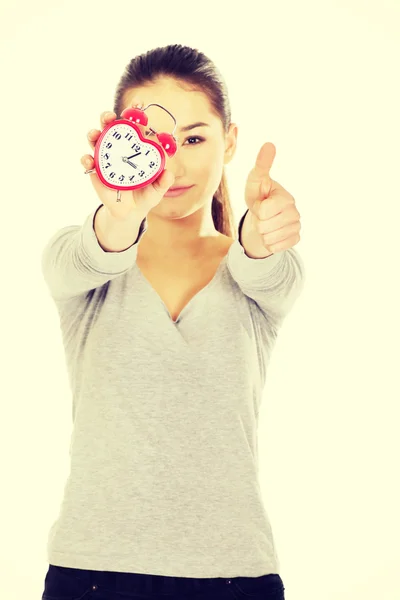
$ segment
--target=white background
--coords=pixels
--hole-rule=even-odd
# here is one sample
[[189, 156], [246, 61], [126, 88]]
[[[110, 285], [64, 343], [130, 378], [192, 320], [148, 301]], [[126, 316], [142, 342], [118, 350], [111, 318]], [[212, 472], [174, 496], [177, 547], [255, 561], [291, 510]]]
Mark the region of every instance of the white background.
[[79, 159], [91, 150], [85, 138], [90, 128], [99, 128], [100, 112], [113, 109], [113, 91], [126, 65], [134, 56], [158, 46], [179, 42], [200, 49], [216, 63], [229, 87], [233, 121], [239, 125], [239, 145], [233, 161], [226, 167], [236, 222], [244, 212], [244, 183], [263, 142], [272, 141], [277, 151], [271, 175], [295, 197], [302, 224], [301, 241], [296, 247], [305, 262], [307, 282], [301, 297], [284, 323], [270, 364], [260, 418], [260, 469], [266, 506], [272, 525], [288, 600], [396, 600], [400, 599], [399, 384], [399, 263], [400, 193], [399, 112], [400, 4], [395, 0], [369, 2], [354, 0], [256, 2], [210, 1], [93, 2], [23, 1], [1, 7], [1, 283], [1, 426], [0, 597], [5, 600], [40, 599], [47, 567], [45, 552], [48, 530], [57, 516], [67, 472], [71, 419], [71, 402], [57, 313], [41, 275], [40, 258], [45, 242], [60, 227], [81, 223], [99, 204]]

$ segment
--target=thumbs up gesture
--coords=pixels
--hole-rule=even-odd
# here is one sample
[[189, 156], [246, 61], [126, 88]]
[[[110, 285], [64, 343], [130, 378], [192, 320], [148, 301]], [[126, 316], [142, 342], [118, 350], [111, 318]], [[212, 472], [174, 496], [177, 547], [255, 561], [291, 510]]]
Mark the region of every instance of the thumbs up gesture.
[[276, 148], [272, 143], [266, 142], [261, 148], [257, 156], [255, 165], [248, 175], [245, 190], [245, 201], [249, 209], [244, 221], [241, 233], [241, 242], [246, 251], [255, 258], [263, 258], [280, 251], [291, 248], [300, 241], [300, 215], [295, 205], [295, 201], [292, 195], [288, 192], [277, 182], [271, 179], [270, 172], [276, 153]]

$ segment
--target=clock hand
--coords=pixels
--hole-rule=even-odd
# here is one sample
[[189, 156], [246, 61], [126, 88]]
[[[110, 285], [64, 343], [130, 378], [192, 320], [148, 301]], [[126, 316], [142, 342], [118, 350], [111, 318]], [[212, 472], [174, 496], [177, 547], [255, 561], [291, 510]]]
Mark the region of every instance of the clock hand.
[[127, 159], [131, 157], [122, 157], [123, 162], [127, 163], [131, 166], [134, 166], [132, 167], [137, 168], [137, 165], [133, 163], [129, 160]]
[[130, 159], [137, 156], [141, 154], [141, 152], [137, 152], [137, 153], [132, 155], [126, 158]]

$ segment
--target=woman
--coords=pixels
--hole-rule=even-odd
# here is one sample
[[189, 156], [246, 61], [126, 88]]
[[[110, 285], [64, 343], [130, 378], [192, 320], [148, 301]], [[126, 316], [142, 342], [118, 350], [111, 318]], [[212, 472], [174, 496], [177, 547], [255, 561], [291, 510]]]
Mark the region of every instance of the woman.
[[[177, 118], [178, 151], [166, 160], [166, 169], [154, 184], [133, 192], [122, 192], [122, 202], [116, 202], [117, 193], [99, 182], [91, 154], [81, 158], [102, 204], [79, 226], [66, 226], [53, 235], [43, 251], [42, 272], [58, 311], [73, 397], [73, 430], [70, 449], [71, 465], [60, 513], [48, 536], [48, 568], [42, 600], [191, 598], [199, 600], [254, 598], [281, 600], [285, 597], [273, 535], [258, 483], [257, 422], [267, 367], [279, 328], [303, 288], [304, 266], [293, 246], [298, 240], [298, 214], [290, 195], [284, 195], [285, 208], [274, 212], [292, 217], [290, 242], [282, 252], [277, 244], [266, 249], [253, 223], [262, 214], [247, 210], [240, 221], [237, 239], [232, 228], [232, 215], [224, 169], [235, 153], [238, 127], [232, 122], [226, 87], [214, 64], [203, 54], [189, 47], [175, 45], [155, 49], [130, 61], [115, 95], [114, 114], [102, 115], [101, 128], [118, 117], [126, 107], [159, 103]], [[156, 131], [173, 131], [166, 111], [147, 113]], [[262, 160], [247, 182], [246, 203], [251, 195]], [[102, 131], [96, 130], [88, 136], [92, 150]], [[179, 185], [188, 188], [178, 196], [165, 193]]]

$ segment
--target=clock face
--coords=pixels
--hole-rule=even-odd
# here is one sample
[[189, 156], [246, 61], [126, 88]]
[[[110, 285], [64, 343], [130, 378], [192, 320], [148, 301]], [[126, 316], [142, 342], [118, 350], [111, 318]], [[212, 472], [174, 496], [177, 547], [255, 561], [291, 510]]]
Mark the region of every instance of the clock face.
[[97, 155], [98, 164], [104, 183], [123, 188], [142, 187], [158, 174], [164, 165], [160, 152], [151, 142], [142, 140], [137, 130], [129, 123], [119, 122], [109, 128], [99, 140]]

